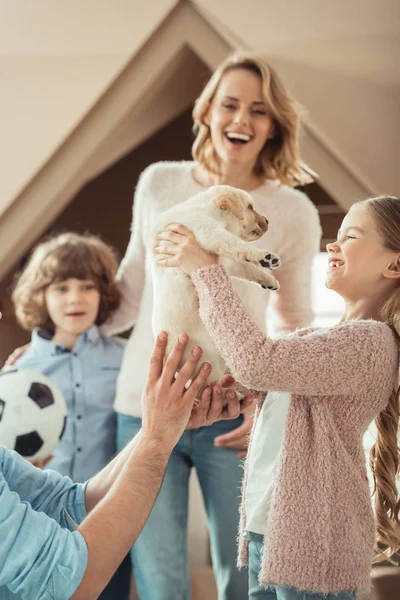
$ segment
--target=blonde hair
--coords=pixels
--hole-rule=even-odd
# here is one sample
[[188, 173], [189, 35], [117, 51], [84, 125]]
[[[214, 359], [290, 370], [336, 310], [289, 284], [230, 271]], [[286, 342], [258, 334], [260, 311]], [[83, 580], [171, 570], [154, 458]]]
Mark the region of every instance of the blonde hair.
[[120, 300], [120, 293], [114, 280], [118, 264], [114, 250], [96, 236], [71, 233], [62, 233], [38, 245], [33, 252], [15, 286], [12, 297], [18, 322], [25, 329], [31, 331], [37, 328], [45, 329], [50, 334], [54, 334], [54, 326], [48, 314], [45, 298], [45, 292], [49, 285], [72, 278], [84, 280], [89, 279], [94, 281], [100, 294], [100, 301], [96, 324], [100, 325], [105, 322], [114, 311], [118, 308]]
[[237, 51], [222, 62], [213, 74], [197, 100], [193, 111], [194, 131], [196, 138], [192, 147], [192, 157], [212, 174], [219, 174], [217, 157], [212, 141], [209, 127], [205, 121], [205, 117], [222, 79], [226, 73], [235, 69], [243, 69], [253, 72], [261, 79], [264, 98], [275, 128], [275, 134], [272, 139], [267, 140], [259, 155], [255, 168], [255, 174], [292, 186], [302, 185], [313, 181], [312, 172], [300, 159], [299, 149], [300, 115], [300, 107], [292, 97], [275, 71], [265, 60], [251, 53], [243, 51]]
[[[370, 464], [374, 479], [374, 489], [373, 493], [376, 519], [377, 537], [377, 561], [384, 560], [396, 553], [400, 547], [400, 501], [396, 481], [400, 473], [399, 421], [400, 417], [400, 395], [399, 380], [396, 384], [385, 408], [375, 419], [377, 430], [377, 440], [370, 453]], [[400, 252], [400, 198], [388, 196], [382, 196], [363, 201], [367, 208], [369, 213], [382, 237], [385, 247], [396, 252]], [[393, 329], [400, 341], [400, 283], [386, 300], [381, 308], [380, 317]], [[386, 549], [382, 552], [381, 545]]]

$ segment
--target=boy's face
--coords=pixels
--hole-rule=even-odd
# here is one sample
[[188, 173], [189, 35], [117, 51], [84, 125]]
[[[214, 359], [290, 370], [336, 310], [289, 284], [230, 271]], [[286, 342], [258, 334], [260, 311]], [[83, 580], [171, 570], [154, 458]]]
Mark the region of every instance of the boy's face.
[[72, 278], [49, 285], [45, 292], [45, 300], [48, 313], [55, 327], [54, 339], [68, 346], [72, 347], [76, 339], [93, 325], [96, 321], [99, 309], [100, 299], [100, 294], [94, 281], [90, 280], [82, 280]]

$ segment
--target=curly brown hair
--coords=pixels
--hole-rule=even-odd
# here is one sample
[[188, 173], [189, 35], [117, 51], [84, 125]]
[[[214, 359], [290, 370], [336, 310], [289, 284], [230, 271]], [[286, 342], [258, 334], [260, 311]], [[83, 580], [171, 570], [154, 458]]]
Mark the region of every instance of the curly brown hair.
[[120, 300], [120, 293], [115, 281], [115, 277], [118, 266], [117, 256], [115, 250], [97, 237], [92, 235], [68, 232], [53, 237], [41, 243], [36, 247], [19, 277], [12, 294], [17, 320], [23, 328], [31, 331], [38, 328], [43, 329], [50, 334], [54, 334], [54, 325], [49, 316], [45, 300], [45, 292], [49, 285], [72, 278], [84, 280], [88, 279], [93, 281], [96, 285], [100, 295], [99, 311], [95, 323], [99, 325], [103, 324], [119, 306]]

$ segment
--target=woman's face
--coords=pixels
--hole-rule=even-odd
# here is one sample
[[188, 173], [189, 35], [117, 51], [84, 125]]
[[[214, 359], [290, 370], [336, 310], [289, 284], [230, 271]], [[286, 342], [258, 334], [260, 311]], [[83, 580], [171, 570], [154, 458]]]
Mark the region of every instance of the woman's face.
[[208, 110], [205, 119], [210, 128], [211, 140], [220, 161], [224, 164], [234, 164], [253, 168], [257, 160], [259, 154], [267, 140], [273, 137], [274, 131], [274, 124], [268, 113], [262, 89], [262, 80], [258, 75], [248, 70], [239, 68], [227, 72], [222, 78]]

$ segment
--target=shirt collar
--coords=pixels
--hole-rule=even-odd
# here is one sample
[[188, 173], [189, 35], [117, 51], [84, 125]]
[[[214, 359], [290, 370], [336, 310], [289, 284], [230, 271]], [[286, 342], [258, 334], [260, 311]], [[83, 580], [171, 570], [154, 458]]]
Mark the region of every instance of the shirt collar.
[[[40, 351], [43, 355], [53, 356], [69, 352], [71, 351], [62, 344], [56, 343], [51, 340], [48, 333], [44, 330], [35, 330], [32, 334], [32, 342]], [[94, 345], [98, 342], [100, 335], [99, 329], [95, 324], [90, 328], [79, 336], [74, 346], [73, 350], [80, 350], [88, 342]]]

